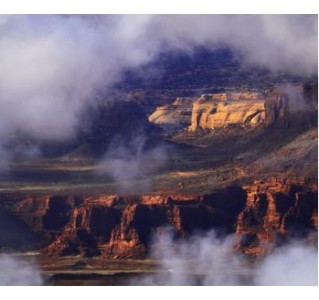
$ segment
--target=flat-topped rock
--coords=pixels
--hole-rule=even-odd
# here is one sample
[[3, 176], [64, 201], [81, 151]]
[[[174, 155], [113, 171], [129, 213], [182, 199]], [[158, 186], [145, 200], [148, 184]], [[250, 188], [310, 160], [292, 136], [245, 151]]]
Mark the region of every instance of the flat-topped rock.
[[166, 105], [158, 107], [149, 117], [149, 121], [154, 124], [164, 127], [173, 128], [182, 128], [190, 126], [191, 120], [192, 109], [194, 98], [177, 98], [173, 104]]
[[203, 95], [198, 99], [194, 103], [192, 112], [191, 125], [189, 128], [190, 131], [195, 131], [198, 129], [211, 129], [224, 127], [234, 125], [246, 126], [248, 125], [255, 126], [265, 121], [265, 98], [261, 93], [251, 92], [246, 93], [233, 93], [227, 94], [227, 93], [208, 95]]

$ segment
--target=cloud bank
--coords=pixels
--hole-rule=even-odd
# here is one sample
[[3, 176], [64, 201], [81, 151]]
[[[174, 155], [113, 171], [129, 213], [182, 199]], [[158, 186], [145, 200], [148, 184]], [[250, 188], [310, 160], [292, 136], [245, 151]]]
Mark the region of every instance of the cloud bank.
[[318, 256], [317, 249], [308, 245], [302, 241], [295, 241], [283, 247], [278, 248], [271, 252], [261, 261], [253, 264], [244, 257], [234, 251], [236, 239], [232, 236], [225, 238], [218, 238], [213, 230], [205, 234], [197, 234], [192, 236], [187, 240], [174, 240], [172, 232], [169, 229], [160, 234], [155, 236], [152, 248], [152, 257], [158, 260], [160, 265], [160, 272], [143, 276], [135, 279], [130, 283], [133, 285], [171, 285], [175, 286], [186, 285], [224, 286], [253, 285], [271, 286], [278, 285], [292, 286], [297, 285], [318, 285]]
[[39, 269], [35, 261], [31, 259], [27, 259], [8, 254], [0, 254], [0, 286], [34, 286], [43, 285], [43, 280]]
[[157, 16], [154, 20], [155, 26], [160, 36], [164, 37], [165, 42], [173, 47], [184, 49], [189, 48], [190, 50], [193, 45], [205, 45], [212, 48], [221, 47], [228, 47], [239, 54], [244, 61], [275, 71], [287, 71], [304, 74], [317, 73], [317, 37], [318, 33], [317, 22], [317, 16], [293, 15], [199, 15], [192, 16], [185, 15], [173, 16]]
[[147, 140], [145, 136], [139, 135], [130, 140], [129, 142], [121, 140], [113, 141], [110, 146], [108, 151], [105, 154], [98, 167], [97, 174], [104, 175], [106, 174], [113, 178], [117, 184], [118, 192], [123, 193], [139, 193], [151, 190], [152, 188], [152, 183], [150, 175], [152, 175], [167, 163], [168, 153], [168, 147], [161, 145], [157, 145], [149, 149], [146, 149]]
[[120, 79], [122, 70], [129, 67], [137, 67], [151, 61], [161, 52], [169, 50], [179, 50], [191, 53], [196, 46], [203, 46], [213, 49], [223, 47], [231, 48], [242, 62], [267, 68], [274, 71], [292, 72], [304, 75], [316, 74], [317, 70], [317, 40], [318, 32], [316, 15], [118, 15], [94, 16], [24, 15], [0, 16], [0, 146], [3, 158], [6, 146], [18, 133], [37, 140], [62, 141], [73, 137], [81, 123], [81, 115], [86, 111], [87, 107], [96, 105], [96, 97], [99, 93], [103, 94]]
[[256, 285], [274, 286], [280, 285], [281, 286], [297, 286], [318, 285], [318, 251], [316, 248], [307, 246], [302, 243], [294, 242], [282, 248], [277, 249], [268, 257], [264, 261], [259, 267], [256, 275], [255, 282]]

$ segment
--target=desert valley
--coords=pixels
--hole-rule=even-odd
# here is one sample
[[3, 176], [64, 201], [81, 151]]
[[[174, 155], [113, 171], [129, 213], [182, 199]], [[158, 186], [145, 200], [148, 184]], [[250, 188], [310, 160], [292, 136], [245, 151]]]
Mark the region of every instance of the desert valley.
[[[311, 266], [317, 261], [318, 208], [318, 83], [317, 72], [304, 72], [300, 66], [275, 70], [264, 64], [260, 65], [245, 61], [228, 46], [197, 45], [190, 53], [178, 49], [161, 51], [148, 61], [123, 67], [117, 80], [110, 85], [88, 93], [95, 103], [75, 111], [77, 121], [69, 126], [72, 114], [63, 119], [66, 110], [74, 110], [73, 104], [58, 104], [56, 119], [44, 110], [43, 118], [35, 116], [42, 113], [41, 102], [31, 102], [20, 110], [32, 111], [14, 122], [5, 117], [0, 124], [12, 128], [0, 131], [0, 164], [0, 265], [8, 270], [13, 266], [25, 266], [26, 272], [37, 273], [30, 282], [21, 280], [20, 284], [81, 285], [276, 285], [267, 269], [281, 255], [292, 258], [297, 274], [300, 257], [307, 256]], [[316, 284], [317, 270], [315, 276], [303, 282], [279, 278], [279, 284]], [[67, 76], [60, 85], [67, 87], [67, 97], [73, 93], [74, 85], [67, 86]], [[4, 87], [3, 108], [9, 114], [6, 102], [8, 92]], [[65, 16], [61, 23], [83, 22]], [[0, 283], [6, 285], [11, 283], [0, 274]], [[20, 119], [31, 123], [24, 128], [19, 124]], [[23, 20], [25, 26], [32, 28], [32, 20]], [[65, 138], [60, 134], [69, 130], [73, 132]], [[76, 88], [82, 87], [80, 78], [76, 83]], [[25, 95], [36, 98], [36, 92]], [[48, 138], [49, 133], [58, 138]], [[82, 88], [89, 90], [84, 82]], [[68, 76], [77, 76], [73, 71]]]

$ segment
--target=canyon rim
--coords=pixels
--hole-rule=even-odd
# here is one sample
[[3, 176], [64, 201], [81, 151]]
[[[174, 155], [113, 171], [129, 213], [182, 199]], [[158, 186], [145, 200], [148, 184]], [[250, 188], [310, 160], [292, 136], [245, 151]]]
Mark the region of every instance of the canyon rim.
[[287, 285], [317, 285], [318, 279], [318, 30], [318, 15], [0, 15], [0, 285]]

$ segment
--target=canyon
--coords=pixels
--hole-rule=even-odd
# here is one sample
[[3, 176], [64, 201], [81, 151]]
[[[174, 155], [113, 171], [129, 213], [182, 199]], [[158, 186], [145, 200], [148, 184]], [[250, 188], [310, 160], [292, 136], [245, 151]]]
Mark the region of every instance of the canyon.
[[[102, 109], [91, 130], [95, 135], [85, 133], [90, 139], [85, 140], [86, 148], [101, 152], [108, 147], [103, 136], [123, 130], [127, 144], [138, 131], [146, 136], [150, 147], [154, 145], [154, 127], [160, 125], [165, 133], [172, 132], [171, 142], [175, 143], [174, 153], [167, 167], [160, 174], [151, 174], [154, 185], [150, 191], [137, 193], [138, 181], [132, 183], [136, 191], [120, 192], [113, 182], [97, 184], [98, 177], [84, 173], [72, 188], [62, 189], [56, 184], [38, 189], [36, 182], [20, 188], [7, 184], [0, 192], [0, 211], [2, 220], [0, 247], [4, 249], [39, 251], [46, 256], [98, 256], [107, 259], [143, 259], [149, 257], [153, 237], [171, 226], [177, 239], [185, 239], [195, 233], [213, 230], [221, 236], [232, 234], [236, 237], [235, 250], [251, 257], [263, 256], [274, 247], [294, 238], [308, 239], [310, 243], [315, 245], [318, 225], [317, 199], [318, 195], [316, 155], [317, 145], [316, 113], [318, 86], [314, 85], [289, 87], [289, 93], [281, 88], [262, 92], [222, 93], [203, 95], [198, 98], [179, 98], [172, 104], [157, 108], [149, 117], [150, 124], [137, 104], [124, 102], [117, 106], [111, 102], [112, 110]], [[85, 165], [83, 147], [63, 156], [63, 167], [73, 179]], [[39, 171], [39, 178], [43, 181], [43, 174], [50, 175], [49, 182], [59, 177], [59, 164], [54, 162]], [[127, 117], [133, 123], [126, 123]], [[28, 177], [27, 173], [22, 173], [24, 178]], [[27, 170], [24, 165], [20, 172]]]
[[[6, 253], [18, 253], [23, 256], [36, 258], [48, 284], [86, 284], [96, 279], [98, 283], [126, 284], [138, 273], [161, 272], [161, 261], [154, 257], [154, 249], [160, 247], [158, 237], [165, 237], [169, 230], [176, 245], [198, 238], [198, 242], [207, 234], [214, 234], [219, 242], [228, 238], [232, 240], [231, 255], [244, 257], [246, 263], [256, 266], [273, 253], [294, 241], [316, 248], [318, 229], [318, 80], [302, 80], [293, 77], [257, 75], [266, 81], [248, 80], [249, 86], [241, 86], [237, 78], [226, 79], [235, 85], [228, 86], [221, 80], [218, 86], [208, 85], [209, 74], [215, 71], [203, 64], [196, 80], [186, 80], [193, 69], [185, 70], [185, 82], [181, 83], [175, 79], [176, 66], [167, 73], [166, 84], [150, 83], [150, 87], [139, 87], [137, 82], [124, 82], [124, 89], [99, 100], [98, 108], [86, 110], [76, 136], [71, 140], [57, 142], [35, 141], [27, 137], [19, 137], [7, 145], [14, 159], [8, 162], [8, 169], [0, 173], [0, 251]], [[40, 150], [42, 156], [19, 156], [17, 149], [34, 149]], [[286, 77], [290, 84], [284, 83]]]
[[314, 285], [318, 279], [318, 119], [317, 16], [194, 16], [142, 16], [64, 15], [32, 16], [6, 16], [0, 26], [4, 33], [0, 38], [4, 56], [0, 78], [0, 285], [193, 285]]
[[[188, 194], [163, 194], [132, 196], [102, 195], [91, 196], [17, 195], [1, 195], [1, 213], [12, 219], [10, 226], [20, 232], [8, 245], [30, 250], [35, 248], [47, 255], [65, 255], [100, 256], [106, 258], [144, 258], [148, 256], [152, 239], [155, 233], [160, 234], [165, 227], [172, 227], [177, 238], [186, 238], [196, 232], [212, 230], [222, 235], [235, 234], [237, 241], [236, 250], [251, 256], [263, 255], [273, 247], [292, 237], [309, 238], [314, 244], [317, 230], [317, 202], [318, 194], [316, 180], [285, 180], [271, 179], [267, 181], [257, 181], [252, 184], [243, 186], [231, 186], [212, 193], [199, 196]], [[1, 231], [5, 232], [8, 228], [3, 227]], [[19, 241], [24, 237], [24, 245]]]

